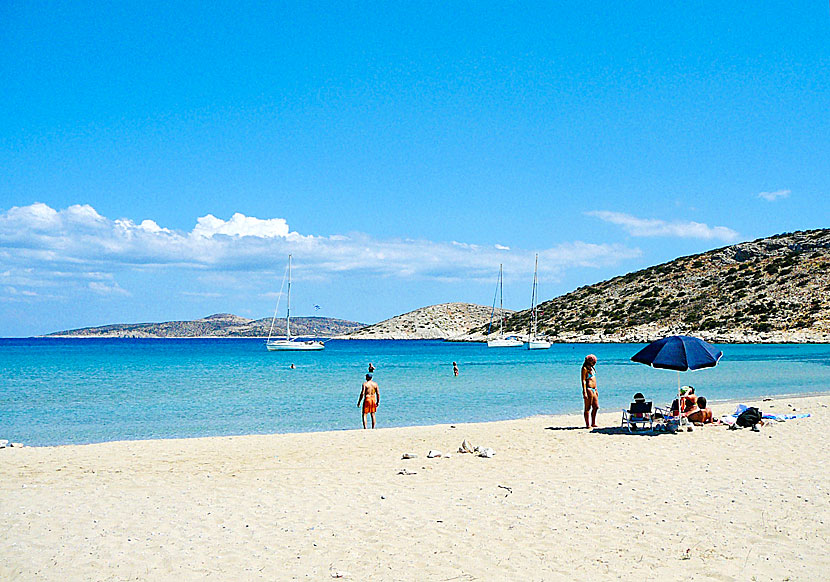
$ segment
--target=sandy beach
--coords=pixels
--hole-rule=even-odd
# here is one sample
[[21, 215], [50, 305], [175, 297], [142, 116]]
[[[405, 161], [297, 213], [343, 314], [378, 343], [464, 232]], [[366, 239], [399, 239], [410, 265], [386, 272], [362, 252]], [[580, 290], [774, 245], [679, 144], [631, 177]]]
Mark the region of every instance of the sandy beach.
[[[619, 431], [620, 411], [601, 411], [598, 431], [580, 429], [580, 415], [540, 416], [515, 421], [319, 433], [133, 442], [0, 450], [0, 580], [330, 580], [340, 575], [347, 580], [569, 580], [573, 579], [786, 580], [826, 580], [830, 571], [830, 470], [827, 461], [830, 444], [830, 394], [754, 403], [769, 413], [810, 412], [810, 418], [768, 424], [758, 433], [711, 425], [678, 435], [630, 435]], [[455, 452], [463, 440], [496, 450], [490, 459]], [[452, 453], [451, 458], [425, 458], [430, 449]], [[716, 415], [733, 411], [735, 404], [714, 404]], [[416, 453], [418, 459], [402, 460], [402, 453]]]

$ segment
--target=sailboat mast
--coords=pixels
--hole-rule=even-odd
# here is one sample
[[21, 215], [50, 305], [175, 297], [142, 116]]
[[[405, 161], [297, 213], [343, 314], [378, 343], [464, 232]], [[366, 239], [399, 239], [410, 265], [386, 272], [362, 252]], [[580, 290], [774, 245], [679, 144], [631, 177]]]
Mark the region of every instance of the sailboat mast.
[[290, 332], [290, 302], [291, 280], [291, 261], [293, 255], [289, 254], [288, 261], [288, 277], [287, 300], [287, 311], [286, 324], [287, 338], [289, 341], [291, 337]]
[[504, 336], [504, 330], [505, 318], [503, 306], [503, 266], [504, 265], [500, 264], [499, 281], [499, 287], [500, 309], [501, 313], [499, 338]]
[[493, 300], [491, 314], [487, 330], [487, 337], [489, 338], [491, 331], [495, 313], [496, 299], [498, 295], [498, 291], [499, 285], [498, 278], [496, 287], [494, 291], [494, 298]]
[[538, 254], [536, 254], [535, 259], [534, 275], [532, 289], [531, 306], [529, 340], [535, 339], [537, 328], [537, 313], [536, 309], [537, 293], [537, 282], [538, 260]]

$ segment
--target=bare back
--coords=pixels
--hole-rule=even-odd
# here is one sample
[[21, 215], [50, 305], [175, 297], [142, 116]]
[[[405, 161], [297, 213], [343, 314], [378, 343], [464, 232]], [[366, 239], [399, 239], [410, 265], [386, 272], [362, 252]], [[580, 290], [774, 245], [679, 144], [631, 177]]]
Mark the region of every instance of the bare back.
[[708, 408], [704, 409], [699, 409], [695, 410], [687, 415], [690, 422], [701, 423], [708, 423], [713, 422], [713, 412]]
[[378, 394], [378, 384], [371, 380], [367, 380], [367, 381], [363, 383], [363, 395], [364, 399], [369, 400], [377, 400]]

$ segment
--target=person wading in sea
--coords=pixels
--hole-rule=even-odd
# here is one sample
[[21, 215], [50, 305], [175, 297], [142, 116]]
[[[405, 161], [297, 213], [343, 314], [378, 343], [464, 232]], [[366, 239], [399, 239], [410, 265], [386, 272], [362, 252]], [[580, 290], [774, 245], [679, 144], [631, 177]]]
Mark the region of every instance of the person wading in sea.
[[372, 374], [366, 374], [366, 380], [362, 385], [360, 396], [358, 400], [357, 406], [361, 407], [361, 400], [363, 401], [362, 418], [363, 428], [366, 429], [366, 415], [371, 414], [371, 428], [375, 429], [375, 415], [379, 401], [379, 388], [377, 383], [372, 380]]

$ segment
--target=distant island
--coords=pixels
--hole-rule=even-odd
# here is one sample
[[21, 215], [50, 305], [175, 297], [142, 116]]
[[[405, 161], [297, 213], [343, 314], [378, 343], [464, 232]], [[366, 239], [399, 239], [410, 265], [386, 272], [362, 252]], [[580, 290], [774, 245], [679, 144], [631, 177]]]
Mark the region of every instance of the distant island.
[[[291, 317], [292, 335], [303, 337], [331, 337], [339, 339], [365, 340], [370, 339], [430, 340], [452, 339], [465, 334], [472, 328], [482, 325], [489, 320], [493, 308], [469, 303], [446, 303], [422, 308], [394, 317], [373, 325], [338, 319], [319, 317]], [[102, 337], [147, 338], [226, 337], [267, 337], [271, 324], [271, 318], [249, 319], [230, 314], [222, 313], [191, 321], [173, 321], [158, 323], [116, 324], [67, 330], [51, 333], [46, 337]], [[279, 318], [274, 323], [275, 336], [285, 331], [285, 319]], [[504, 310], [504, 314], [511, 315], [514, 311]]]
[[[729, 343], [830, 343], [830, 228], [782, 234], [729, 246], [675, 260], [578, 289], [540, 304], [539, 333], [556, 342], [644, 342], [675, 334], [695, 335], [711, 341]], [[436, 339], [458, 341], [485, 341], [492, 307], [466, 303], [444, 303], [421, 308], [372, 325], [332, 318], [310, 317], [292, 318], [292, 332], [298, 336], [349, 339]], [[267, 337], [272, 318], [252, 320], [229, 314], [218, 314], [192, 321], [110, 325], [55, 332], [49, 336], [96, 337]], [[526, 336], [530, 310], [515, 312], [504, 310], [507, 315], [506, 332], [520, 336]], [[285, 330], [285, 319], [277, 319], [275, 330]]]
[[[51, 333], [46, 337], [103, 337], [136, 338], [251, 337], [267, 337], [271, 326], [272, 318], [250, 319], [226, 313], [222, 313], [191, 321], [171, 321], [160, 323], [114, 324], [102, 326], [82, 328]], [[364, 327], [365, 323], [322, 317], [291, 317], [291, 335], [303, 337], [332, 337], [348, 333]], [[286, 324], [285, 319], [279, 317], [274, 324], [274, 335], [285, 334]]]

